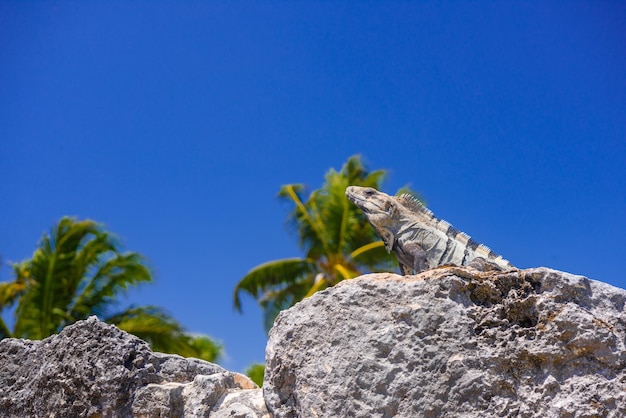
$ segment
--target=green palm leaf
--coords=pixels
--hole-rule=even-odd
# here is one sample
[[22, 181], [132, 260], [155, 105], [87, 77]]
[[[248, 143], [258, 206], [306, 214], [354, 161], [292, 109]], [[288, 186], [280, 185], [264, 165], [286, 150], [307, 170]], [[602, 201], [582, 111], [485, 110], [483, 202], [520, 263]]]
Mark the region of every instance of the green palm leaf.
[[295, 207], [288, 217], [288, 223], [298, 232], [300, 247], [305, 249], [318, 248], [327, 249], [327, 237], [326, 228], [320, 215], [311, 200], [304, 202], [301, 194], [305, 187], [300, 184], [289, 184], [281, 187], [278, 196], [283, 199], [294, 203]]
[[267, 300], [271, 298], [268, 293], [287, 287], [293, 282], [298, 282], [298, 280], [313, 273], [315, 269], [315, 261], [310, 259], [293, 258], [289, 259], [277, 260], [259, 265], [246, 274], [242, 280], [236, 285], [234, 293], [234, 305], [237, 310], [242, 311], [240, 292], [245, 292], [260, 300]]
[[130, 308], [106, 318], [106, 322], [112, 323], [123, 330], [137, 336], [150, 344], [153, 350], [166, 353], [173, 353], [188, 357], [194, 357], [213, 362], [217, 360], [222, 350], [221, 346], [205, 336], [187, 334], [182, 326], [174, 319], [160, 308], [153, 306], [143, 306]]
[[136, 253], [125, 253], [108, 259], [95, 267], [93, 275], [85, 277], [86, 284], [75, 298], [69, 309], [69, 316], [73, 318], [81, 318], [93, 313], [102, 315], [106, 313], [107, 306], [113, 304], [117, 295], [126, 290], [131, 286], [135, 286], [142, 282], [150, 282], [152, 279], [149, 271], [140, 255]]

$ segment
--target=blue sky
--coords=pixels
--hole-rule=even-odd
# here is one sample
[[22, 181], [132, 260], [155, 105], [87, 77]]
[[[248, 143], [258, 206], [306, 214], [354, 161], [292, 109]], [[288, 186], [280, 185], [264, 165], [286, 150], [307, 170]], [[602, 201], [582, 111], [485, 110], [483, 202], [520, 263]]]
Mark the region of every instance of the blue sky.
[[255, 301], [245, 298], [243, 316], [232, 309], [232, 289], [248, 270], [265, 261], [302, 255], [284, 222], [290, 207], [275, 198], [281, 184], [304, 183], [317, 189], [329, 167], [340, 168], [350, 155], [361, 154], [371, 169], [389, 169], [385, 190], [392, 193], [406, 183], [423, 195], [432, 211], [522, 268], [547, 266], [626, 287], [622, 263], [626, 249], [626, 4], [622, 2], [141, 2], [0, 2], [0, 230], [1, 282], [12, 279], [7, 263], [29, 258], [42, 234], [64, 215], [95, 219], [122, 238], [128, 249], [148, 256], [157, 282], [130, 292], [126, 303], [162, 305], [191, 331], [207, 334], [224, 343], [227, 355], [220, 363], [234, 371], [263, 360], [266, 338]]

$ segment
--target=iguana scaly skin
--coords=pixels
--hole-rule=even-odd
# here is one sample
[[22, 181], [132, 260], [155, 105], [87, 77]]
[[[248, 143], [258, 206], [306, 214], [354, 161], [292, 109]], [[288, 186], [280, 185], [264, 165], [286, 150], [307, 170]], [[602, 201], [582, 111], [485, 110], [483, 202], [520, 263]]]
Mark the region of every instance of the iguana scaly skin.
[[457, 265], [470, 266], [482, 270], [509, 270], [514, 268], [509, 262], [493, 252], [487, 247], [472, 240], [470, 236], [453, 228], [447, 221], [438, 219], [425, 207], [412, 196], [407, 194], [394, 197], [370, 188], [351, 186], [346, 189], [347, 198], [361, 209], [376, 232], [381, 238], [388, 252], [393, 251], [399, 263], [402, 273], [406, 275], [420, 272], [443, 265]]

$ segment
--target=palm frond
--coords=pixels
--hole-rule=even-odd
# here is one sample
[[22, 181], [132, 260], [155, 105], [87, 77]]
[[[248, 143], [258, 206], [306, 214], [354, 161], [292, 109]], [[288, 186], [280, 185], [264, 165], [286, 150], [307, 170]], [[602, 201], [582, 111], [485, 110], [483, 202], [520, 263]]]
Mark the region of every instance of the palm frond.
[[379, 241], [372, 242], [362, 246], [356, 249], [350, 253], [350, 258], [356, 258], [360, 256], [360, 255], [377, 248], [384, 248], [384, 244], [383, 242], [379, 240]]
[[339, 263], [334, 265], [334, 269], [339, 273], [343, 280], [346, 280], [351, 279], [358, 276], [359, 272], [342, 264], [339, 264]]
[[303, 298], [307, 298], [311, 296], [315, 293], [329, 286], [327, 282], [324, 278], [322, 273], [318, 273], [315, 277], [313, 285], [306, 294]]
[[187, 334], [188, 340], [187, 344], [190, 349], [189, 351], [176, 352], [175, 354], [179, 354], [188, 357], [193, 357], [212, 362], [216, 362], [221, 358], [223, 350], [222, 345], [217, 343], [209, 337], [204, 335], [193, 335]]
[[291, 259], [276, 260], [259, 265], [246, 274], [239, 282], [236, 286], [234, 292], [234, 306], [238, 311], [242, 311], [240, 296], [240, 292], [245, 292], [258, 299], [268, 291], [274, 288], [282, 287], [304, 275], [310, 274], [315, 268], [315, 264], [313, 260], [300, 258], [289, 258]]
[[350, 259], [358, 265], [363, 272], [370, 272], [397, 271], [398, 267], [397, 260], [393, 253], [387, 253], [384, 244], [379, 240], [358, 248], [351, 254]]
[[79, 319], [84, 318], [90, 314], [103, 314], [105, 307], [113, 303], [116, 297], [131, 286], [135, 286], [142, 282], [152, 282], [152, 277], [150, 271], [146, 266], [143, 257], [137, 253], [132, 252], [124, 254], [116, 254], [97, 267], [92, 277], [85, 277], [86, 284], [80, 293], [75, 298], [68, 310], [72, 318]]
[[302, 184], [288, 184], [282, 186], [278, 194], [279, 198], [290, 201], [295, 204], [295, 209], [288, 215], [288, 222], [298, 234], [300, 247], [306, 250], [313, 248], [326, 248], [327, 244], [327, 235], [322, 218], [316, 208], [313, 199], [313, 193], [306, 202], [301, 195], [305, 188]]
[[106, 318], [105, 321], [115, 325], [119, 328], [136, 336], [149, 343], [152, 349], [158, 352], [179, 354], [185, 357], [193, 357], [213, 362], [220, 357], [223, 347], [204, 335], [193, 335], [186, 332], [183, 326], [161, 308], [153, 306], [141, 306], [133, 307]]
[[359, 215], [356, 211], [352, 211], [345, 195], [345, 190], [348, 185], [347, 179], [342, 175], [331, 170], [326, 176], [326, 181], [322, 188], [313, 197], [326, 226], [327, 234], [328, 246], [331, 252], [336, 253], [340, 253], [347, 246], [346, 237], [349, 228], [354, 221], [354, 217]]
[[304, 298], [315, 282], [315, 276], [312, 274], [297, 277], [297, 280], [292, 280], [284, 286], [279, 288], [275, 288], [268, 291], [258, 300], [263, 310], [263, 327], [267, 333], [273, 325], [275, 319], [281, 311], [290, 307]]

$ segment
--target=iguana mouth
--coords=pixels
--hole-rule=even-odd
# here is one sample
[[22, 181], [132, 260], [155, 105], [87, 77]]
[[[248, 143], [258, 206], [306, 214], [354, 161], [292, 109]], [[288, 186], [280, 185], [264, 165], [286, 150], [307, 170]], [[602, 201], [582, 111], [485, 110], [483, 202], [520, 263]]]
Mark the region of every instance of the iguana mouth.
[[365, 200], [358, 197], [350, 194], [346, 191], [346, 195], [349, 200], [358, 207], [365, 213], [369, 213], [371, 212], [367, 207], [365, 204]]

